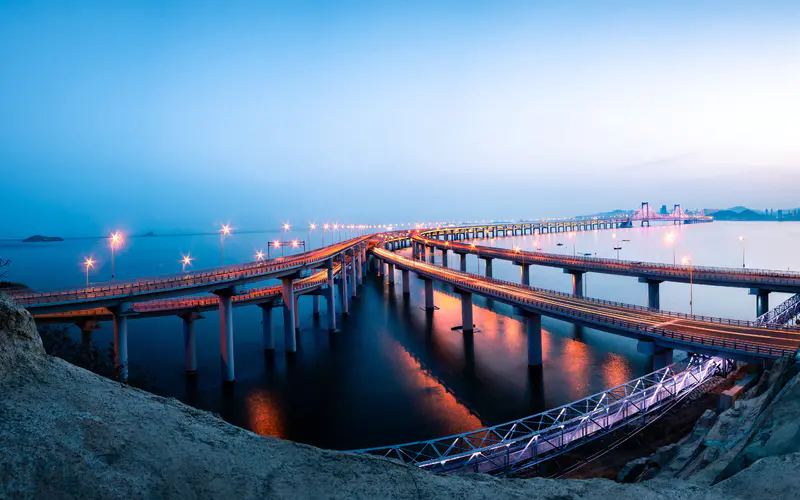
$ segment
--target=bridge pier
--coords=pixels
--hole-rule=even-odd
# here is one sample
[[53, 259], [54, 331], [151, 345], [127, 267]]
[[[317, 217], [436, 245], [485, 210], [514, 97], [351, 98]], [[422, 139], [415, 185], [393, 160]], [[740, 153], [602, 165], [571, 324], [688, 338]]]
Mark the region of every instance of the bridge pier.
[[348, 291], [347, 274], [346, 261], [346, 257], [344, 254], [340, 254], [341, 269], [339, 277], [341, 314], [345, 315], [349, 314]]
[[637, 344], [637, 351], [644, 354], [651, 356], [652, 371], [655, 371], [665, 367], [673, 363], [673, 349], [660, 346], [653, 341], [645, 340], [639, 340]]
[[214, 294], [218, 296], [219, 302], [220, 334], [221, 368], [223, 382], [232, 382], [235, 380], [234, 359], [233, 328], [233, 316], [232, 297], [239, 291], [237, 286], [233, 286], [220, 290], [214, 291]]
[[319, 316], [320, 314], [320, 300], [319, 295], [313, 295], [312, 303], [313, 311], [313, 315], [315, 316]]
[[395, 268], [393, 263], [387, 263], [387, 283], [393, 285], [395, 282]]
[[274, 350], [274, 339], [272, 329], [272, 322], [273, 302], [265, 302], [257, 305], [261, 308], [262, 314], [262, 328], [263, 348], [265, 351]]
[[409, 295], [410, 293], [410, 271], [406, 269], [402, 270], [401, 269], [402, 274], [402, 278], [403, 294], [405, 295]]
[[294, 279], [290, 277], [281, 279], [282, 287], [283, 310], [285, 347], [287, 353], [291, 353], [296, 352], [296, 323], [295, 309], [296, 304], [293, 287]]
[[363, 258], [363, 249], [358, 249], [358, 258], [355, 264], [356, 266], [356, 286], [360, 286], [363, 282], [362, 270], [363, 264], [362, 266]]
[[430, 246], [428, 254], [429, 259], [429, 263], [435, 263], [435, 247], [431, 246]]
[[446, 248], [442, 249], [442, 266], [445, 267], [449, 267], [448, 264], [448, 250], [449, 249]]
[[436, 309], [434, 302], [433, 280], [429, 279], [423, 278], [424, 284], [425, 294], [425, 305], [424, 309], [427, 311], [432, 311]]
[[184, 336], [185, 358], [186, 372], [190, 375], [196, 374], [197, 369], [196, 350], [194, 323], [196, 319], [201, 319], [204, 317], [195, 312], [188, 312], [178, 315], [182, 319]]
[[114, 316], [114, 352], [115, 370], [117, 379], [123, 383], [127, 383], [128, 375], [128, 359], [127, 336], [127, 318], [122, 310], [122, 306], [116, 308], [112, 311]]
[[336, 329], [335, 296], [334, 277], [333, 269], [334, 267], [333, 259], [328, 259], [325, 264], [327, 271], [327, 283], [326, 294], [327, 306], [328, 328], [329, 332], [334, 332]]
[[293, 310], [295, 327], [295, 331], [298, 332], [300, 331], [299, 310], [299, 300], [300, 294], [294, 293], [294, 305]]
[[660, 309], [660, 284], [664, 281], [660, 280], [652, 280], [644, 277], [640, 277], [639, 280], [640, 283], [646, 283], [648, 287], [648, 307], [652, 309]]
[[469, 334], [474, 333], [473, 312], [473, 308], [472, 293], [470, 292], [460, 291], [456, 291], [461, 295], [462, 315], [462, 333]]
[[97, 321], [92, 319], [89, 319], [78, 322], [77, 325], [81, 331], [81, 347], [84, 353], [88, 353], [91, 351], [92, 343], [93, 331], [100, 329], [100, 327]]
[[355, 299], [357, 296], [357, 272], [356, 268], [357, 268], [356, 254], [354, 250], [351, 253], [351, 265], [350, 269], [351, 295]]
[[459, 264], [459, 270], [462, 272], [467, 272], [467, 254], [465, 253], [455, 252], [458, 256]]
[[485, 276], [489, 278], [491, 278], [493, 273], [492, 270], [492, 266], [493, 258], [487, 257], [480, 257], [483, 261], [484, 259], [485, 267]]
[[769, 311], [769, 291], [757, 288], [751, 288], [749, 292], [750, 295], [756, 295], [756, 316], [759, 317], [765, 314]]
[[517, 262], [513, 263], [520, 266], [520, 276], [521, 284], [528, 286], [530, 286], [530, 270], [531, 264]]
[[568, 269], [564, 269], [564, 273], [572, 275], [572, 294], [578, 297], [584, 297], [583, 288], [583, 280], [585, 271], [580, 271]]
[[526, 312], [526, 323], [528, 350], [528, 366], [541, 366], [543, 363], [542, 342], [541, 321], [541, 315], [536, 313]]

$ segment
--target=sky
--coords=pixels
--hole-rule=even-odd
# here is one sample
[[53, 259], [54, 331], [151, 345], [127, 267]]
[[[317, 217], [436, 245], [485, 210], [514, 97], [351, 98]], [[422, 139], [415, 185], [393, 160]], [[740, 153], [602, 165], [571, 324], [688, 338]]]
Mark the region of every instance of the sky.
[[0, 211], [5, 214], [0, 236], [93, 234], [120, 225], [143, 230], [214, 230], [222, 221], [247, 229], [275, 228], [285, 221], [388, 223], [412, 221], [559, 217], [638, 207], [641, 201], [686, 207], [800, 207], [800, 2], [682, 1], [494, 1], [90, 2], [0, 0]]

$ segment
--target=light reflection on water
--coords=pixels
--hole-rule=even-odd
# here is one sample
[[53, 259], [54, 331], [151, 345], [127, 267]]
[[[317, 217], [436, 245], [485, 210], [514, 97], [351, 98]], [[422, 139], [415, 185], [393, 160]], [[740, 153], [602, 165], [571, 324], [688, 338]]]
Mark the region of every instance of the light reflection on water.
[[[218, 316], [212, 312], [196, 324], [198, 376], [187, 381], [183, 371], [183, 343], [180, 319], [167, 317], [129, 321], [129, 351], [133, 375], [146, 370], [155, 375], [158, 392], [219, 413], [227, 420], [261, 434], [278, 436], [325, 447], [350, 449], [431, 438], [507, 421], [573, 401], [649, 372], [649, 358], [636, 352], [635, 340], [544, 318], [542, 338], [544, 365], [540, 370], [527, 368], [527, 339], [521, 318], [513, 317], [511, 307], [474, 296], [474, 321], [479, 331], [469, 337], [451, 329], [461, 324], [460, 301], [452, 290], [436, 285], [436, 310], [432, 315], [422, 310], [423, 286], [412, 277], [410, 298], [403, 298], [400, 272], [395, 286], [384, 285], [371, 271], [352, 306], [350, 316], [338, 319], [340, 331], [329, 335], [325, 327], [325, 300], [321, 320], [311, 315], [311, 299], [301, 297], [297, 355], [285, 355], [280, 314], [274, 314], [275, 353], [263, 353], [260, 318], [258, 307], [235, 308], [234, 327], [237, 383], [230, 389], [223, 389], [220, 380]], [[662, 242], [667, 231], [676, 231], [679, 254], [692, 253], [696, 264], [741, 265], [737, 235], [746, 234], [748, 266], [800, 269], [800, 256], [794, 250], [800, 240], [800, 224], [742, 223], [715, 223], [677, 228], [658, 227], [617, 231], [618, 238], [632, 240], [623, 244], [622, 258], [671, 262], [673, 251]], [[10, 278], [39, 287], [76, 285], [83, 279], [77, 264], [88, 249], [101, 256], [103, 242], [71, 241], [62, 243], [29, 246], [1, 243], [0, 253], [14, 262]], [[219, 238], [211, 237], [154, 238], [134, 240], [117, 255], [117, 277], [123, 279], [179, 270], [179, 253], [191, 250], [198, 258], [198, 267], [218, 265]], [[695, 286], [695, 312], [753, 319], [755, 302], [746, 290]], [[643, 305], [646, 301], [646, 287], [632, 278], [591, 274], [586, 277], [589, 295]], [[226, 241], [226, 262], [244, 262], [273, 235], [234, 235]], [[577, 250], [613, 257], [611, 230], [573, 235]], [[567, 252], [555, 243], [572, 239], [557, 235], [498, 238], [489, 243], [499, 246], [531, 248], [536, 240], [546, 251]], [[531, 284], [569, 292], [571, 279], [559, 269], [532, 267]], [[661, 294], [662, 308], [688, 312], [688, 285], [664, 283]], [[519, 269], [509, 263], [494, 261], [495, 277], [518, 281]], [[112, 342], [110, 323], [95, 333], [95, 342], [105, 347]], [[468, 270], [477, 271], [477, 258], [468, 257]], [[108, 274], [109, 269], [102, 260], [98, 275]], [[781, 294], [773, 294], [772, 305], [781, 300]]]

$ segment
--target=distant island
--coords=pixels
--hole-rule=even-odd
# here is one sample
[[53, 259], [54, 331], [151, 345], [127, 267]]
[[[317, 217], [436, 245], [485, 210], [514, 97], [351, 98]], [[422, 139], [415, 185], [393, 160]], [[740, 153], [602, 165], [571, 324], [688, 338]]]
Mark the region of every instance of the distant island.
[[151, 237], [155, 236], [154, 232], [150, 231], [140, 235], [143, 237]]
[[54, 236], [33, 235], [21, 241], [28, 243], [37, 242], [58, 242], [63, 241], [63, 238]]
[[763, 211], [756, 210], [741, 206], [737, 206], [729, 209], [706, 209], [706, 214], [713, 216], [714, 219], [720, 221], [800, 221], [800, 209], [767, 209]]

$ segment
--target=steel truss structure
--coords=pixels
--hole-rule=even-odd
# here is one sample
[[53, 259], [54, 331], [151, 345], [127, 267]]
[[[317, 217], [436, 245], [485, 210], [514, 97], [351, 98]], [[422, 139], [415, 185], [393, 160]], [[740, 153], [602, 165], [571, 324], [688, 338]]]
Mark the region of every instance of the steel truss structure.
[[395, 459], [437, 473], [483, 472], [493, 474], [508, 474], [536, 465], [634, 422], [641, 421], [665, 408], [721, 372], [727, 373], [732, 367], [728, 361], [715, 357], [694, 356], [687, 361], [676, 363], [621, 385], [578, 401], [541, 413], [510, 422], [469, 432], [431, 440], [356, 451]]
[[768, 327], [781, 327], [789, 324], [791, 320], [800, 315], [800, 294], [796, 294], [791, 297], [771, 310], [757, 318], [756, 323]]

